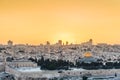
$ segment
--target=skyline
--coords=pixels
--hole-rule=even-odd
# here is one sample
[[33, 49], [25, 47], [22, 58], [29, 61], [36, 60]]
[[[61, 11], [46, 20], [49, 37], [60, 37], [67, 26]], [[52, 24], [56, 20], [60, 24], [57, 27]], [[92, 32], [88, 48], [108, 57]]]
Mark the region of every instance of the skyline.
[[54, 43], [59, 40], [63, 40], [64, 44], [67, 41], [71, 43], [79, 43], [93, 39], [93, 43], [103, 43], [116, 44], [120, 44], [120, 36], [119, 38], [120, 32], [120, 1], [118, 0], [90, 0], [92, 1], [86, 0], [19, 0], [0, 0], [0, 44], [6, 44], [7, 40], [11, 40], [16, 44], [20, 43], [27, 44], [25, 43], [32, 44], [37, 44], [44, 43], [47, 41], [51, 41], [49, 42]]

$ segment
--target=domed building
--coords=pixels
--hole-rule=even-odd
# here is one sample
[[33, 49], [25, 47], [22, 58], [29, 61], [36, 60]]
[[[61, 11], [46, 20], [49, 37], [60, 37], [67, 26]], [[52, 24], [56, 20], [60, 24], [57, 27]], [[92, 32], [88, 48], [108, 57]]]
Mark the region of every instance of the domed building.
[[89, 58], [87, 57], [92, 57], [92, 54], [89, 52], [87, 52], [83, 54], [85, 58], [86, 57]]
[[84, 57], [78, 61], [81, 63], [84, 62], [84, 63], [88, 63], [97, 62], [97, 59], [93, 57], [92, 53], [88, 52], [85, 52], [83, 55]]

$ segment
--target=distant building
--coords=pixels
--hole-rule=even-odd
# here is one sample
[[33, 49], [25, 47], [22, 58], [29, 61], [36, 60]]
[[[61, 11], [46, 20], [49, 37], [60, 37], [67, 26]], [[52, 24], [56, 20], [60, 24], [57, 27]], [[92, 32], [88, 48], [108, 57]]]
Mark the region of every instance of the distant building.
[[23, 67], [37, 67], [37, 64], [28, 60], [13, 60], [12, 62], [8, 62], [7, 64], [12, 67], [18, 67], [16, 68]]
[[10, 47], [13, 46], [13, 41], [9, 40], [8, 43], [9, 48]]
[[58, 40], [58, 44], [61, 45], [62, 45], [62, 40]]
[[92, 57], [92, 54], [89, 52], [87, 52], [83, 54], [85, 58]]
[[89, 41], [81, 43], [81, 45], [86, 46], [91, 46], [93, 44], [93, 40], [91, 38]]
[[69, 44], [67, 40], [66, 43], [67, 46]]
[[50, 45], [50, 42], [48, 41], [47, 40], [46, 45]]
[[90, 42], [92, 46], [93, 41], [91, 38], [89, 41], [89, 44]]
[[81, 63], [84, 62], [84, 63], [88, 63], [97, 62], [97, 59], [93, 57], [91, 53], [89, 52], [87, 52], [83, 54], [84, 57], [78, 61]]
[[46, 43], [46, 46], [44, 46], [45, 53], [50, 53], [50, 42], [48, 40]]

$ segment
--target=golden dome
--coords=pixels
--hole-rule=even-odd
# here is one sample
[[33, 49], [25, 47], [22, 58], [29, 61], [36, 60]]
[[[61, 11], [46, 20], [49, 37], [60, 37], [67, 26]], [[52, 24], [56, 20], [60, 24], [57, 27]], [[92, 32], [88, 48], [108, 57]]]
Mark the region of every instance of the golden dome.
[[84, 57], [92, 57], [92, 54], [90, 52], [86, 52], [85, 54], [84, 52]]

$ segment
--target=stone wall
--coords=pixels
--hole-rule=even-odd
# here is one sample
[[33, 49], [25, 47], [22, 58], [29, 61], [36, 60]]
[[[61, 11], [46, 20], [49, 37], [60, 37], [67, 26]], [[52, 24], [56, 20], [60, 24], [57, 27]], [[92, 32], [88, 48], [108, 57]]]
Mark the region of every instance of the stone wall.
[[37, 67], [37, 64], [33, 62], [29, 61], [16, 61], [12, 62], [7, 62], [7, 65], [17, 67]]
[[[87, 74], [91, 74], [93, 76], [104, 76], [102, 75], [106, 76], [104, 75], [109, 76], [110, 75], [114, 76], [116, 74], [114, 73], [119, 74], [120, 74], [120, 69], [116, 69], [104, 70], [87, 70], [81, 71], [77, 70], [73, 71], [75, 70], [68, 70], [61, 72], [63, 73], [58, 73], [58, 71], [57, 70], [53, 71], [44, 71], [44, 70], [36, 72], [21, 72], [14, 69], [8, 66], [6, 66], [6, 70], [5, 68], [6, 72], [7, 72], [14, 75], [16, 78], [20, 78], [23, 80], [29, 78], [48, 78], [59, 77], [74, 76], [82, 76]], [[19, 79], [15, 79], [17, 80]]]
[[0, 72], [1, 72], [5, 71], [5, 68], [3, 63], [0, 63]]
[[116, 74], [120, 74], [120, 69], [111, 69], [105, 70], [101, 69], [103, 70], [92, 70], [78, 71], [63, 71], [63, 74], [62, 72], [61, 77], [70, 76], [82, 76], [87, 74], [91, 74], [93, 76], [104, 76], [102, 75], [106, 76], [113, 75], [114, 76], [116, 72]]
[[7, 66], [6, 65], [5, 69], [7, 73], [13, 74], [16, 78], [16, 80], [20, 79], [21, 78], [23, 80], [25, 79], [26, 80], [26, 79], [31, 77], [32, 78], [47, 78], [60, 77], [60, 74], [56, 72], [58, 71], [45, 71], [31, 72], [22, 72], [18, 71], [11, 67]]

